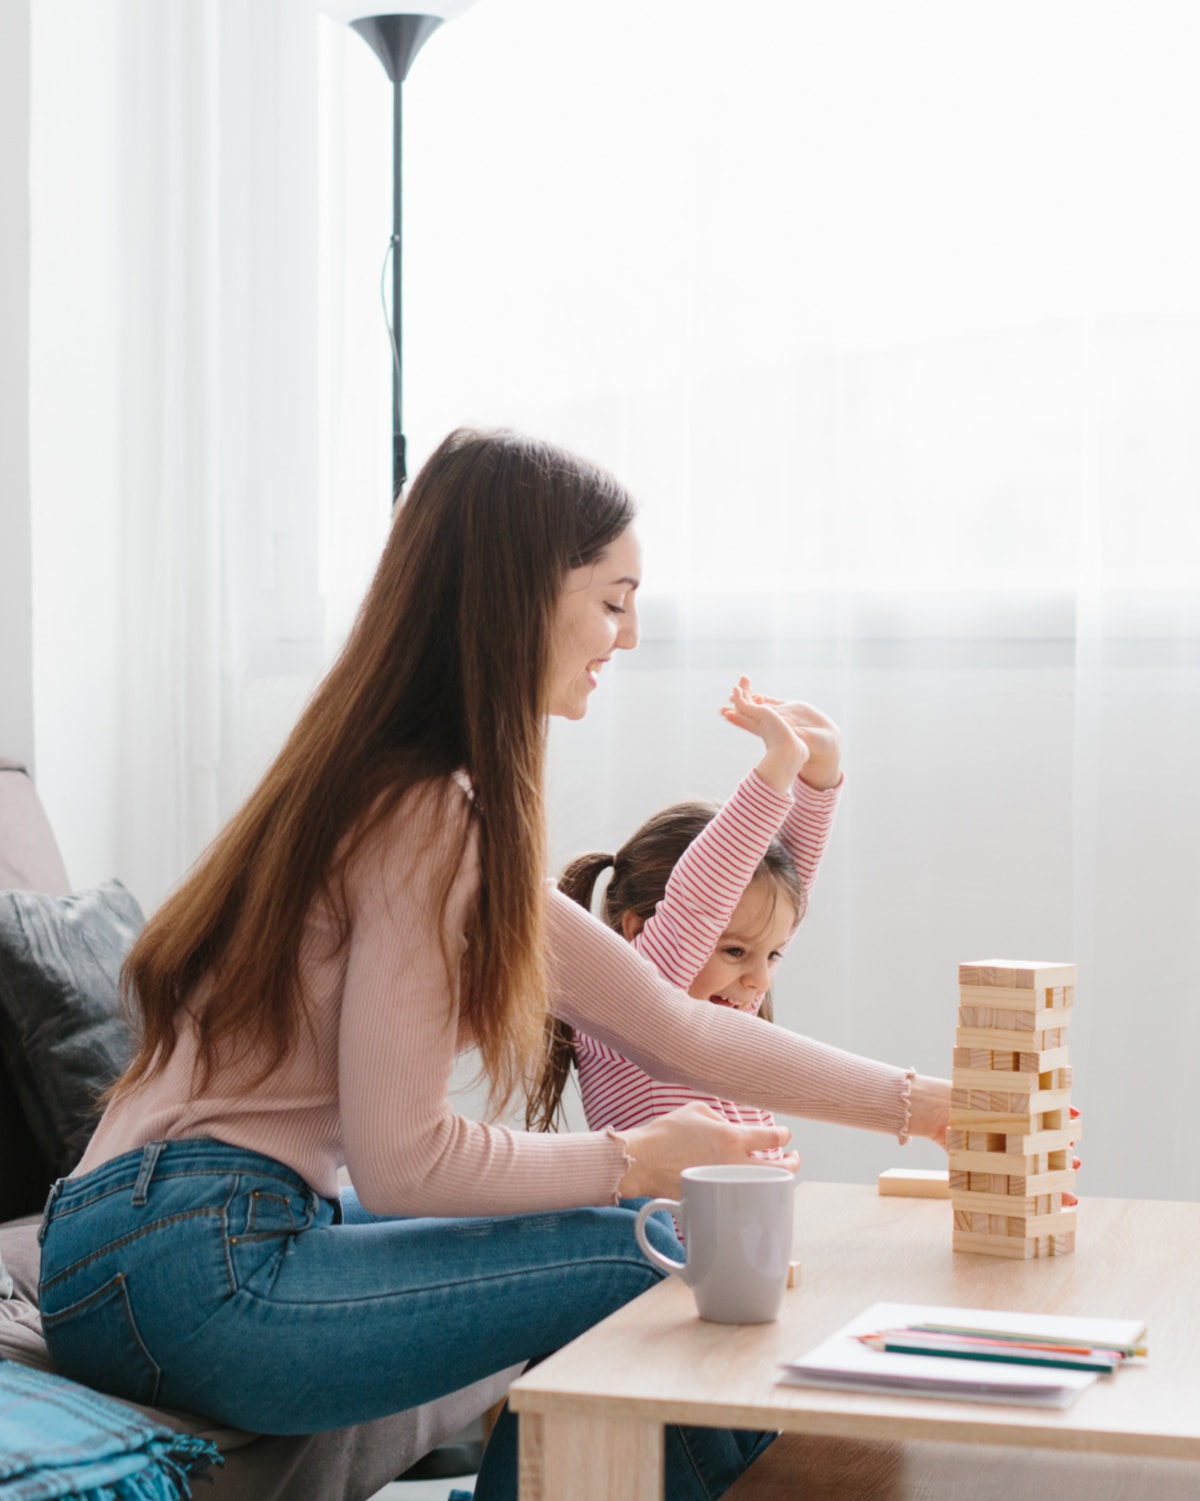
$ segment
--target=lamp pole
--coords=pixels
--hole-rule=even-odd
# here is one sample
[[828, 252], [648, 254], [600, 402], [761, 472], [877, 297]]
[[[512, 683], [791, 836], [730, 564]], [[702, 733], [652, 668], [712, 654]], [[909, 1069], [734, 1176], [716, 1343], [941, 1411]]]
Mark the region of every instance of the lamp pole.
[[442, 22], [443, 17], [429, 14], [389, 14], [358, 17], [349, 23], [366, 41], [379, 58], [393, 86], [393, 223], [390, 244], [392, 296], [392, 320], [390, 330], [393, 378], [393, 443], [392, 447], [393, 505], [398, 501], [407, 479], [406, 458], [406, 441], [403, 430], [402, 313], [402, 239], [403, 85], [416, 54]]
[[[475, 0], [420, 0], [423, 10], [377, 12], [369, 0], [317, 0], [318, 8], [357, 31], [377, 55], [393, 85], [393, 227], [387, 254], [391, 257], [392, 305], [388, 329], [393, 371], [393, 505], [397, 502], [406, 482], [406, 442], [403, 430], [402, 342], [402, 87], [418, 51], [443, 22], [469, 9]], [[385, 257], [383, 284], [386, 289], [387, 261]]]

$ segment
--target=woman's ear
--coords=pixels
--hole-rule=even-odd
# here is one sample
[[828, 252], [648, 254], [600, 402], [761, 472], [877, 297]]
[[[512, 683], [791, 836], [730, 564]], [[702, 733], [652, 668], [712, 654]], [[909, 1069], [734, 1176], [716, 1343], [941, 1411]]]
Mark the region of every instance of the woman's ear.
[[641, 931], [644, 925], [644, 919], [631, 909], [626, 909], [623, 913], [621, 919], [621, 932], [627, 942], [631, 942]]

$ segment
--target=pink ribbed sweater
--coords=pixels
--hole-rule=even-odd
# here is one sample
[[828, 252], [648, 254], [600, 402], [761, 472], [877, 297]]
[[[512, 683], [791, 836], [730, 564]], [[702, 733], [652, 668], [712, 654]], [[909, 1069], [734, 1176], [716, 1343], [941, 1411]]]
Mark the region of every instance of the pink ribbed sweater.
[[[351, 931], [347, 943], [336, 949], [325, 904], [315, 903], [302, 939], [301, 964], [311, 1026], [300, 1029], [294, 1049], [266, 1082], [247, 1092], [253, 1061], [219, 1067], [201, 1095], [190, 1093], [195, 1037], [185, 1021], [172, 1059], [160, 1074], [108, 1106], [76, 1174], [155, 1139], [206, 1136], [268, 1154], [295, 1169], [323, 1196], [337, 1195], [339, 1169], [344, 1163], [365, 1207], [375, 1212], [411, 1215], [471, 1215], [537, 1211], [613, 1202], [628, 1161], [621, 1141], [609, 1132], [533, 1134], [456, 1115], [448, 1095], [455, 1055], [471, 1042], [459, 1022], [457, 986], [446, 962], [463, 951], [466, 913], [478, 878], [475, 842], [469, 831], [470, 799], [456, 782], [414, 788], [352, 862], [347, 881]], [[907, 1135], [911, 1072], [861, 1059], [719, 1007], [703, 1006], [669, 986], [633, 949], [567, 898], [547, 888], [548, 975], [553, 1008], [565, 1021], [628, 1055], [654, 1076], [780, 1111]], [[438, 899], [450, 872], [453, 877], [443, 915]]]

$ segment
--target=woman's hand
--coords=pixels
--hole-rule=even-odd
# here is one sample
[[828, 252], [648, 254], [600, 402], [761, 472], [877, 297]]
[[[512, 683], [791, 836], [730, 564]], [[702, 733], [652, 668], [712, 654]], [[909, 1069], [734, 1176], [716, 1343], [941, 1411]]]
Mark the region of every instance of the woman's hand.
[[[632, 1129], [617, 1133], [632, 1161], [617, 1189], [621, 1198], [654, 1197], [679, 1198], [682, 1170], [697, 1165], [754, 1164], [754, 1153], [786, 1147], [792, 1133], [785, 1127], [744, 1126], [732, 1124], [713, 1108], [701, 1102], [694, 1102]], [[791, 1151], [770, 1163], [795, 1172], [799, 1166], [799, 1154]]]
[[769, 704], [757, 700], [749, 691], [749, 679], [743, 675], [730, 694], [730, 704], [722, 706], [720, 711], [727, 721], [760, 737], [766, 753], [757, 768], [758, 774], [769, 786], [782, 795], [789, 792], [793, 782], [803, 769], [810, 756], [809, 746], [787, 720]]
[[[910, 1135], [930, 1138], [945, 1148], [950, 1109], [950, 1080], [917, 1075], [913, 1081], [911, 1101]], [[1072, 1191], [1064, 1191], [1062, 1198], [1064, 1208], [1078, 1205], [1078, 1197]], [[1075, 1135], [1079, 1134], [1079, 1110], [1070, 1106], [1070, 1123]], [[1080, 1166], [1080, 1159], [1072, 1153], [1071, 1166], [1077, 1170]], [[1071, 1148], [1076, 1144], [1072, 1139]]]
[[[741, 691], [747, 701], [759, 707], [771, 707], [790, 727], [807, 748], [808, 756], [799, 773], [805, 783], [817, 790], [828, 790], [837, 785], [841, 777], [841, 732], [835, 723], [812, 705], [799, 701], [786, 701], [751, 691], [749, 678], [742, 676], [734, 695]], [[740, 727], [755, 730], [754, 726], [745, 722], [727, 707], [721, 710], [727, 719]]]
[[913, 1078], [910, 1099], [909, 1135], [931, 1139], [946, 1149], [950, 1115], [951, 1080], [916, 1074]]

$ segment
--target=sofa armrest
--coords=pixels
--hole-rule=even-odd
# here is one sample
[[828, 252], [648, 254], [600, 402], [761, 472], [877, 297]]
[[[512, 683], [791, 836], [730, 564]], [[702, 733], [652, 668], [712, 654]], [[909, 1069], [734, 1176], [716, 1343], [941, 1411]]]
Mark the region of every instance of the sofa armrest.
[[24, 767], [12, 760], [0, 758], [0, 889], [38, 890], [53, 895], [65, 895], [70, 889], [67, 873], [47, 817], [33, 784]]

